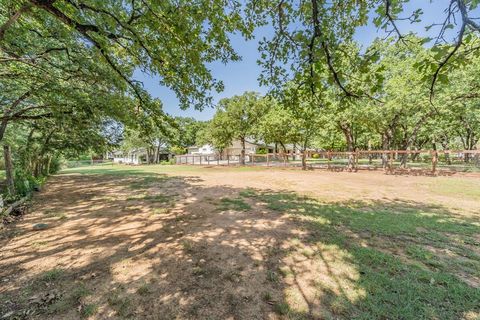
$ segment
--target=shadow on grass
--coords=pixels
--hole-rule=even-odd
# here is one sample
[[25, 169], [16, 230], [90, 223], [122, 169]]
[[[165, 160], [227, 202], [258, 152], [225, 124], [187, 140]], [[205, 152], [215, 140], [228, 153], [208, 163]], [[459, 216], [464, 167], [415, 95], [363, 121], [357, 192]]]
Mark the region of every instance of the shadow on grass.
[[[285, 280], [294, 288], [286, 290], [286, 303], [291, 306], [284, 314], [292, 318], [397, 319], [474, 319], [480, 315], [480, 298], [480, 226], [477, 219], [460, 217], [439, 206], [427, 206], [412, 202], [395, 201], [349, 202], [326, 204], [291, 193], [260, 193], [247, 195], [274, 211], [290, 214], [299, 221], [308, 234], [294, 245], [283, 265], [288, 271]], [[310, 276], [312, 272], [316, 273], [315, 277]]]
[[[18, 226], [24, 230], [12, 238], [0, 240], [2, 258], [0, 274], [5, 279], [0, 290], [0, 316], [13, 312], [9, 317], [68, 319], [83, 317], [103, 318], [218, 319], [447, 319], [474, 318], [479, 312], [479, 226], [477, 221], [458, 216], [443, 208], [412, 202], [346, 202], [327, 204], [286, 192], [282, 193], [220, 186], [208, 187], [194, 184], [199, 177], [172, 177], [136, 169], [102, 169], [83, 174], [56, 176], [38, 197], [36, 206], [43, 215]], [[45, 218], [52, 228], [37, 234], [28, 225]]]

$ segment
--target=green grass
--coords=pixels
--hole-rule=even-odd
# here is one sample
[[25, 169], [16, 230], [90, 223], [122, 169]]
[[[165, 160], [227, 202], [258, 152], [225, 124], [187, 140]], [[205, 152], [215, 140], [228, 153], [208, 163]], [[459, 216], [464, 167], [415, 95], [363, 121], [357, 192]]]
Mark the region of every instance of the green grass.
[[225, 197], [220, 199], [220, 203], [218, 207], [219, 209], [223, 211], [228, 210], [243, 211], [247, 211], [251, 209], [251, 206], [242, 199], [240, 198], [229, 198]]
[[283, 302], [281, 303], [279, 303], [275, 304], [274, 308], [275, 312], [281, 315], [288, 315], [289, 311], [290, 313], [290, 308], [288, 304]]
[[462, 179], [455, 179], [444, 177], [440, 177], [430, 183], [430, 188], [434, 193], [443, 195], [455, 198], [471, 198], [469, 199], [480, 201], [480, 179], [468, 179], [470, 180]]
[[64, 274], [64, 271], [65, 270], [56, 268], [45, 272], [40, 275], [39, 280], [42, 282], [54, 282], [60, 279], [61, 279]]
[[108, 297], [107, 301], [110, 306], [115, 310], [118, 316], [123, 317], [129, 317], [132, 313], [132, 311], [133, 307], [132, 302], [128, 296], [123, 296], [116, 292], [114, 292]]
[[143, 284], [137, 289], [136, 293], [143, 296], [148, 295], [152, 293], [152, 289], [150, 285], [146, 283], [144, 284]]
[[[480, 312], [480, 290], [469, 282], [480, 278], [479, 234], [480, 226], [478, 219], [468, 218], [439, 205], [428, 205], [411, 201], [361, 201], [325, 202], [292, 193], [262, 192], [249, 188], [240, 191], [238, 197], [226, 197], [219, 199], [206, 199], [220, 210], [249, 211], [269, 211], [280, 216], [286, 214], [293, 220], [300, 232], [293, 238], [282, 239], [291, 245], [290, 249], [269, 248], [266, 257], [277, 264], [265, 266], [265, 283], [274, 288], [264, 289], [275, 293], [263, 293], [263, 300], [268, 301], [275, 299], [272, 309], [286, 319], [312, 319], [311, 315], [293, 303], [285, 292], [292, 287], [296, 278], [307, 272], [316, 272], [314, 268], [301, 269], [295, 262], [308, 261], [315, 265], [326, 265], [325, 270], [311, 275], [308, 285], [313, 286], [325, 319], [475, 319]], [[61, 173], [99, 174], [141, 177], [129, 187], [133, 189], [142, 189], [164, 180], [163, 174], [171, 174], [183, 172], [193, 173], [206, 170], [199, 166], [144, 166], [132, 167], [120, 166], [67, 169]], [[455, 177], [432, 179], [428, 186], [431, 192], [456, 200], [480, 201], [480, 181]], [[107, 302], [122, 317], [131, 316], [132, 302], [121, 293], [112, 293]], [[170, 203], [165, 195], [146, 195], [140, 191], [141, 195], [134, 198], [161, 203], [160, 208], [151, 209], [153, 214], [164, 214], [163, 203]], [[53, 270], [41, 276], [44, 282], [54, 282], [63, 277], [61, 272]], [[184, 239], [180, 244], [186, 254], [192, 255], [198, 250], [194, 243]], [[252, 168], [233, 167], [211, 169], [239, 171], [248, 170]], [[139, 287], [137, 294], [144, 296], [150, 295], [148, 287]], [[198, 267], [193, 273], [203, 275], [206, 269]], [[286, 264], [283, 258], [291, 258], [293, 264]], [[232, 282], [236, 279], [235, 275], [227, 274]], [[278, 292], [283, 296], [278, 299]]]
[[127, 201], [139, 200], [143, 200], [147, 201], [165, 203], [169, 203], [171, 200], [171, 198], [172, 197], [161, 194], [148, 195], [144, 194], [140, 194], [140, 195], [131, 196], [126, 198]]
[[240, 191], [239, 194], [242, 197], [248, 198], [252, 198], [256, 196], [256, 193], [254, 189], [248, 188], [247, 189]]
[[169, 178], [169, 177], [162, 175], [153, 175], [151, 176], [146, 176], [141, 179], [138, 181], [131, 182], [128, 186], [132, 189], [147, 189], [151, 187], [153, 185], [164, 182], [170, 179]]
[[[101, 166], [90, 166], [74, 168], [68, 168], [64, 169], [59, 173], [64, 174], [103, 174], [121, 176], [133, 176], [131, 175], [140, 176], [138, 175], [147, 176], [158, 177], [158, 174], [172, 174], [185, 172], [188, 173], [193, 173], [205, 171], [205, 168], [201, 166], [191, 165], [173, 165], [169, 166], [161, 165], [145, 165], [133, 166], [114, 164], [115, 165]], [[224, 167], [212, 168], [212, 170], [221, 170], [237, 172], [254, 171], [258, 171], [265, 170], [265, 168], [248, 166], [247, 167], [237, 166], [232, 166], [230, 167]]]
[[[372, 203], [350, 202], [327, 204], [316, 200], [287, 193], [259, 193], [255, 196], [270, 209], [279, 213], [288, 213], [300, 219], [303, 230], [307, 231], [309, 236], [301, 241], [296, 241], [298, 255], [322, 263], [326, 248], [330, 248], [334, 257], [335, 269], [351, 269], [354, 274], [359, 274], [358, 279], [353, 280], [346, 276], [340, 279], [330, 275], [318, 274], [318, 294], [326, 304], [329, 317], [341, 319], [459, 319], [469, 312], [480, 313], [480, 290], [468, 284], [463, 279], [471, 277], [480, 278], [480, 256], [471, 250], [471, 246], [479, 246], [480, 225], [477, 220], [455, 216], [445, 208], [401, 202], [376, 202]], [[280, 301], [275, 307], [277, 313], [293, 318], [291, 306]], [[337, 281], [346, 287], [345, 291], [336, 292], [330, 289], [331, 281]], [[350, 296], [353, 288], [366, 293], [353, 302]], [[273, 281], [273, 273], [269, 271], [266, 279]], [[309, 315], [296, 312], [295, 317]], [[318, 251], [306, 250], [306, 245]]]
[[[81, 299], [89, 295], [90, 291], [81, 283], [80, 283], [69, 289], [66, 294], [60, 296], [53, 304], [49, 306], [47, 312], [50, 314], [59, 314], [67, 312], [76, 308], [80, 303]], [[85, 310], [83, 307], [81, 310], [81, 315], [86, 316], [92, 312], [96, 311], [96, 308], [94, 311], [92, 305]]]
[[81, 310], [81, 314], [83, 318], [87, 318], [92, 316], [95, 315], [98, 309], [98, 306], [95, 304], [86, 304], [85, 306], [84, 304]]
[[50, 218], [58, 218], [60, 220], [64, 220], [68, 218], [67, 214], [63, 212], [49, 211], [44, 212], [44, 214]]

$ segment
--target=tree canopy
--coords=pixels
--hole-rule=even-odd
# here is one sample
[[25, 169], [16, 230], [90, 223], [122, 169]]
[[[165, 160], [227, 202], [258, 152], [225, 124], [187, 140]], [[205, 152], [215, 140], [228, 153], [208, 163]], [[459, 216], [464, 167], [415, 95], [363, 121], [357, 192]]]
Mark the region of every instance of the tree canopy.
[[[314, 0], [303, 2], [280, 0], [241, 1], [211, 0], [180, 1], [124, 0], [0, 0], [0, 142], [12, 149], [14, 163], [20, 179], [48, 174], [58, 159], [86, 152], [101, 152], [114, 147], [143, 146], [154, 153], [164, 146], [180, 151], [196, 143], [211, 143], [219, 149], [227, 148], [236, 138], [243, 143], [249, 137], [281, 145], [293, 143], [301, 149], [314, 148], [353, 150], [359, 148], [408, 149], [439, 144], [444, 148], [458, 147], [475, 149], [479, 138], [478, 98], [479, 78], [479, 0], [453, 0], [437, 4], [445, 7], [445, 15], [432, 23], [424, 20], [421, 2], [414, 2], [412, 12], [407, 12], [406, 0]], [[209, 64], [216, 61], [225, 63], [242, 59], [232, 48], [231, 35], [238, 34], [250, 40], [258, 26], [267, 26], [272, 29], [259, 43], [261, 73], [259, 83], [271, 89], [265, 98], [251, 92], [214, 102], [211, 93], [223, 91], [223, 83], [211, 75]], [[179, 107], [200, 109], [217, 105], [217, 114], [208, 124], [188, 118], [175, 118], [163, 112], [162, 100], [152, 96], [134, 76], [139, 72], [157, 76], [161, 85], [172, 90], [179, 100]], [[355, 42], [355, 33], [362, 27], [373, 23], [380, 30], [378, 38], [365, 48]], [[427, 28], [428, 37], [421, 37], [402, 31], [401, 20]]]

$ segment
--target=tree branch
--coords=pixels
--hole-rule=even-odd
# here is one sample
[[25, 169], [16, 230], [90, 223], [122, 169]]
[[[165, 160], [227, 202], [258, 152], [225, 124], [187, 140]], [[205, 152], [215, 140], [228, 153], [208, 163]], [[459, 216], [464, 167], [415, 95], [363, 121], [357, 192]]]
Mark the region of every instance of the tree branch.
[[139, 89], [134, 83], [134, 81], [130, 79], [123, 73], [106, 52], [106, 51], [94, 37], [89, 33], [91, 32], [102, 35], [104, 35], [108, 38], [114, 40], [121, 38], [120, 36], [100, 30], [98, 26], [82, 24], [75, 21], [53, 6], [54, 0], [30, 0], [31, 3], [45, 10], [56, 17], [66, 25], [75, 29], [89, 40], [99, 51], [110, 66], [133, 90], [140, 102], [145, 102]]
[[26, 3], [28, 4], [25, 4], [8, 19], [4, 24], [0, 26], [0, 41], [2, 41], [4, 37], [5, 33], [9, 27], [17, 21], [23, 13], [29, 11], [32, 5], [30, 3]]
[[463, 22], [461, 27], [457, 41], [452, 51], [441, 61], [434, 74], [433, 77], [430, 88], [430, 101], [432, 105], [433, 103], [434, 91], [434, 87], [439, 75], [441, 70], [458, 50], [462, 44], [466, 24], [467, 23]]

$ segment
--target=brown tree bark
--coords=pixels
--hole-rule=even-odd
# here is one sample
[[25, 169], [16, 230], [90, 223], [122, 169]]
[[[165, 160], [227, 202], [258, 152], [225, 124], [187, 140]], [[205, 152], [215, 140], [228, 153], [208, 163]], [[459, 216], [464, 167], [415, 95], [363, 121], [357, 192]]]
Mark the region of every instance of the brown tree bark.
[[160, 142], [159, 142], [155, 151], [155, 156], [154, 163], [157, 163], [157, 165], [160, 161], [160, 150], [161, 146]]
[[354, 138], [353, 131], [350, 125], [348, 124], [341, 123], [340, 126], [341, 129], [344, 134], [346, 140], [347, 146], [347, 151], [349, 152], [348, 157], [348, 161], [347, 168], [350, 172], [351, 171], [355, 169], [355, 158], [353, 154], [355, 150], [355, 142]]
[[13, 167], [13, 165], [11, 157], [11, 150], [9, 145], [4, 145], [4, 156], [5, 166], [6, 176], [7, 188], [8, 192], [10, 195], [14, 195], [16, 193], [15, 190]]
[[301, 158], [302, 162], [302, 170], [307, 170], [306, 154], [305, 148], [303, 151], [302, 149], [302, 154]]
[[245, 138], [243, 137], [242, 136], [241, 141], [242, 148], [241, 150], [240, 163], [241, 165], [245, 165]]

